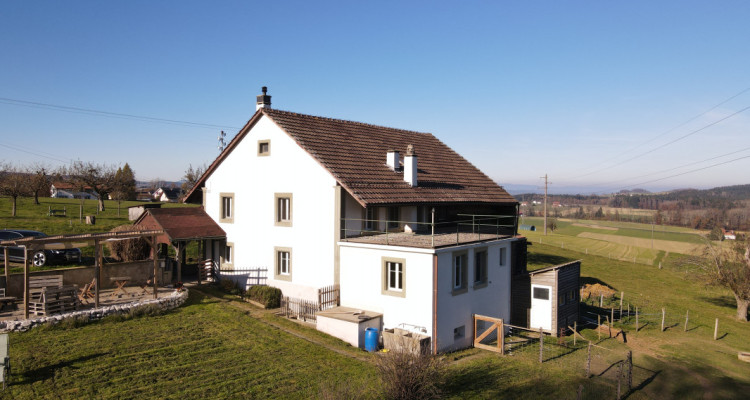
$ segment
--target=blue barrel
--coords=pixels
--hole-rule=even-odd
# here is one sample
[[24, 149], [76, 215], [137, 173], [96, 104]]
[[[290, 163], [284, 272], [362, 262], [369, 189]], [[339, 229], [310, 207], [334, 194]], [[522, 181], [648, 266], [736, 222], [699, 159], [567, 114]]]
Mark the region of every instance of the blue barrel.
[[370, 328], [366, 328], [365, 335], [365, 350], [371, 352], [377, 351], [378, 347], [378, 342], [379, 332], [377, 328], [368, 327]]

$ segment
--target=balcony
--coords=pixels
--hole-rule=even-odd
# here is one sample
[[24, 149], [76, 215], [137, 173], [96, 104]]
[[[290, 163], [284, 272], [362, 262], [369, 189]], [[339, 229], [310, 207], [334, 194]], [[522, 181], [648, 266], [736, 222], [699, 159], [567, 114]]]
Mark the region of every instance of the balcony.
[[453, 221], [433, 222], [403, 221], [372, 220], [349, 218], [342, 218], [341, 223], [342, 237], [341, 241], [345, 242], [423, 248], [436, 248], [502, 239], [513, 237], [517, 231], [517, 217], [513, 215], [486, 215], [458, 214], [458, 219]]

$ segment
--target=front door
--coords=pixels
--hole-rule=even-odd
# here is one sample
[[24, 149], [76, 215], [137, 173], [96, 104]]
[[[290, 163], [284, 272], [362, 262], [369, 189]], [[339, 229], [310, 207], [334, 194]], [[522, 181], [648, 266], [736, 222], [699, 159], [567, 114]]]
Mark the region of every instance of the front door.
[[552, 330], [552, 287], [548, 286], [532, 284], [531, 287], [532, 294], [530, 320], [529, 328], [535, 329], [542, 328], [546, 330]]

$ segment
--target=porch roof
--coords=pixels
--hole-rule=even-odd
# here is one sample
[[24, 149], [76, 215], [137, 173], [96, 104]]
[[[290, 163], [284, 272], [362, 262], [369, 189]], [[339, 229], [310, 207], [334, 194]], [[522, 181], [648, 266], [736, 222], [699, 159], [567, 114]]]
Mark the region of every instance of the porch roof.
[[168, 236], [171, 241], [186, 241], [202, 239], [221, 239], [226, 238], [226, 232], [200, 207], [180, 207], [178, 208], [162, 208], [146, 209], [144, 213], [134, 222], [134, 226], [140, 226], [146, 228], [160, 229]]

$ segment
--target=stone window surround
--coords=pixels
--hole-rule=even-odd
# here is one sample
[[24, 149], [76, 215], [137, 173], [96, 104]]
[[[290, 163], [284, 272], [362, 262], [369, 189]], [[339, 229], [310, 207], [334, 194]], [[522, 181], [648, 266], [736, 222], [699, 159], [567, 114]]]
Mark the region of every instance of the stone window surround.
[[[381, 294], [397, 297], [406, 297], [406, 260], [402, 258], [386, 257], [381, 257], [381, 269], [382, 273]], [[400, 290], [388, 289], [388, 263], [401, 263], [401, 283], [402, 289]]]
[[[274, 279], [277, 280], [292, 281], [293, 265], [292, 252], [292, 248], [288, 247], [274, 247]], [[288, 274], [281, 274], [280, 269], [279, 256], [281, 252], [286, 252], [289, 254], [288, 265]]]

